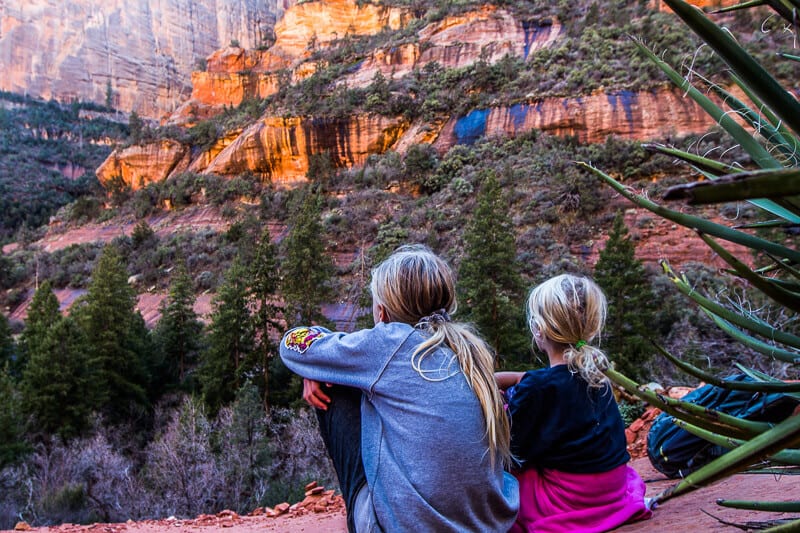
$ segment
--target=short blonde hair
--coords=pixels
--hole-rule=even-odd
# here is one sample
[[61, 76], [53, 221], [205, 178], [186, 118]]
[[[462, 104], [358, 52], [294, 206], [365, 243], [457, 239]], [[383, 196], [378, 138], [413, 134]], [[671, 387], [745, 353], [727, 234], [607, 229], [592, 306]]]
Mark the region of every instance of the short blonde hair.
[[567, 346], [564, 352], [564, 359], [570, 369], [580, 374], [591, 387], [600, 387], [608, 381], [603, 372], [609, 367], [607, 355], [601, 350], [590, 344], [595, 338], [600, 336], [606, 320], [607, 306], [606, 298], [602, 290], [595, 282], [586, 277], [567, 274], [562, 274], [546, 281], [534, 288], [529, 295], [527, 306], [529, 326], [533, 333], [537, 330], [549, 340]]
[[[494, 355], [485, 342], [468, 325], [450, 321], [449, 314], [455, 313], [457, 306], [454, 275], [448, 264], [423, 245], [407, 245], [399, 248], [373, 270], [370, 287], [374, 301], [384, 306], [391, 320], [405, 323], [421, 328], [431, 335], [414, 352], [412, 364], [422, 377], [427, 379], [421, 368], [421, 361], [441, 345], [447, 345], [457, 357], [460, 368], [480, 403], [484, 418], [492, 465], [499, 459], [506, 465], [510, 465], [510, 428], [501, 397], [494, 380]], [[434, 315], [437, 319], [429, 320]]]

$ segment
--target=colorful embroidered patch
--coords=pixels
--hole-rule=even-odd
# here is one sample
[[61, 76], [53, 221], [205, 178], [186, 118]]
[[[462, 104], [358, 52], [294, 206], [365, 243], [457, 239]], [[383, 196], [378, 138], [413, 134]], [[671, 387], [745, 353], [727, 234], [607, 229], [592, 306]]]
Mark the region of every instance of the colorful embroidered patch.
[[313, 342], [325, 336], [324, 332], [316, 328], [302, 327], [294, 330], [289, 333], [284, 341], [286, 348], [296, 351], [302, 354], [310, 347]]

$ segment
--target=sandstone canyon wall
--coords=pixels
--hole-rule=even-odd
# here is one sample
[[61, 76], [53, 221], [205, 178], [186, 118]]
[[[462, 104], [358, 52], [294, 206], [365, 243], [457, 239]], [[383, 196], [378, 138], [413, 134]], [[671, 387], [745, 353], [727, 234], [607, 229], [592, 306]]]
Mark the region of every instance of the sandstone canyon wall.
[[[161, 180], [185, 170], [231, 176], [251, 171], [284, 186], [303, 180], [312, 155], [327, 153], [335, 166], [342, 168], [362, 164], [370, 154], [382, 153], [389, 149], [404, 153], [413, 143], [432, 143], [441, 154], [456, 144], [470, 144], [482, 136], [515, 135], [535, 129], [558, 135], [573, 135], [583, 142], [601, 142], [609, 135], [644, 141], [705, 131], [713, 123], [697, 104], [674, 88], [665, 88], [637, 93], [627, 91], [601, 92], [576, 97], [533, 99], [523, 103], [475, 110], [463, 117], [441, 117], [431, 122], [408, 123], [404, 119], [360, 114], [341, 119], [315, 117], [265, 116], [243, 131], [228, 132], [209, 150], [199, 154], [190, 152], [187, 145], [156, 143], [116, 151], [97, 172], [101, 182], [107, 183], [118, 176], [133, 188]], [[308, 45], [313, 39], [318, 46], [325, 46], [346, 34], [371, 36], [386, 27], [398, 29], [409, 22], [408, 11], [365, 4], [360, 6], [353, 0], [328, 0], [298, 4], [288, 9], [275, 28], [276, 42], [269, 49], [222, 48], [209, 56], [205, 71], [192, 73], [193, 97], [172, 115], [170, 122], [187, 124], [251, 97], [266, 97], [277, 89], [276, 76], [288, 74], [295, 81], [314, 72]], [[375, 50], [340, 81], [351, 87], [368, 86], [377, 72], [399, 78], [434, 61], [448, 68], [464, 67], [481, 60], [494, 64], [507, 54], [527, 59], [538, 50], [552, 45], [563, 35], [560, 22], [550, 19], [537, 23], [520, 21], [503, 9], [487, 6], [477, 10], [445, 18], [420, 29], [416, 41]]]
[[191, 94], [190, 75], [209, 54], [236, 39], [244, 47], [257, 48], [272, 34], [273, 25], [296, 0], [71, 0], [6, 0], [0, 3], [0, 64], [4, 72], [0, 80], [0, 89], [60, 101], [81, 100], [105, 103], [109, 82], [114, 106], [125, 111], [135, 110], [143, 115], [157, 117], [171, 111]]
[[[192, 97], [171, 118], [171, 123], [183, 123], [196, 119], [211, 116], [223, 106], [236, 106], [246, 98], [265, 98], [278, 91], [279, 70], [285, 69], [290, 72], [290, 81], [294, 83], [314, 73], [315, 65], [307, 61], [314, 47], [324, 47], [348, 35], [373, 35], [385, 29], [396, 30], [405, 26], [412, 19], [409, 10], [366, 4], [359, 5], [352, 0], [327, 0], [298, 4], [287, 10], [274, 27], [275, 39], [274, 45], [266, 50], [249, 50], [231, 47], [216, 52], [209, 57], [206, 70], [192, 72]], [[368, 84], [371, 78], [367, 78], [363, 85]]]
[[463, 117], [454, 117], [441, 124], [410, 124], [403, 119], [361, 114], [342, 119], [301, 117], [265, 117], [241, 132], [236, 131], [220, 139], [214, 147], [189, 159], [189, 147], [173, 142], [159, 142], [116, 150], [96, 172], [100, 181], [107, 185], [117, 176], [134, 189], [148, 183], [160, 181], [185, 170], [231, 176], [246, 172], [253, 172], [281, 185], [288, 186], [304, 180], [311, 155], [327, 153], [335, 167], [345, 168], [363, 164], [370, 154], [379, 154], [391, 149], [402, 153], [415, 143], [428, 142], [442, 154], [455, 144], [472, 144], [482, 136], [513, 136], [535, 129], [556, 135], [574, 135], [582, 142], [602, 142], [609, 136], [645, 141], [706, 131], [714, 122], [696, 103], [676, 88], [665, 87], [656, 91], [639, 92], [597, 93], [583, 97], [565, 98], [549, 98], [516, 105], [475, 110]]
[[[381, 8], [367, 4], [360, 7], [351, 0], [330, 0], [300, 4], [289, 9], [275, 27], [276, 43], [267, 50], [247, 50], [240, 48], [228, 48], [214, 52], [208, 59], [206, 70], [192, 72], [192, 97], [169, 120], [178, 124], [209, 117], [225, 106], [236, 106], [246, 98], [265, 98], [277, 92], [279, 71], [286, 68], [293, 84], [313, 73], [315, 65], [307, 60], [310, 54], [309, 43], [322, 47], [346, 35], [374, 35], [385, 28], [396, 29], [409, 23], [409, 14], [406, 10]], [[479, 10], [446, 18], [422, 29], [416, 42], [376, 49], [340, 81], [350, 87], [365, 87], [371, 83], [376, 73], [380, 72], [386, 77], [400, 78], [435, 61], [445, 68], [467, 67], [481, 59], [493, 64], [507, 54], [525, 58], [535, 50], [551, 45], [561, 34], [561, 24], [557, 21], [536, 24], [517, 20], [507, 11], [490, 5]]]
[[651, 140], [671, 135], [680, 136], [705, 131], [716, 122], [683, 92], [669, 86], [658, 90], [639, 92], [624, 91], [612, 92], [599, 92], [585, 96], [566, 98], [547, 98], [515, 105], [476, 110], [463, 117], [454, 117], [445, 124], [435, 144], [438, 151], [444, 152], [455, 144], [472, 144], [479, 138], [485, 136], [513, 135], [535, 129], [555, 135], [568, 135], [577, 137], [579, 141], [593, 143], [603, 142], [610, 135], [633, 140]]
[[334, 166], [344, 168], [363, 164], [370, 154], [380, 154], [393, 147], [410, 125], [402, 117], [390, 118], [374, 115], [359, 114], [342, 119], [289, 117], [266, 117], [242, 131], [223, 138], [212, 148], [192, 157], [189, 147], [174, 141], [159, 141], [115, 150], [96, 171], [99, 180], [107, 186], [119, 179], [134, 190], [185, 171], [212, 173], [225, 176], [234, 176], [249, 171], [280, 185], [289, 186], [305, 179], [311, 157], [316, 154], [327, 154]]

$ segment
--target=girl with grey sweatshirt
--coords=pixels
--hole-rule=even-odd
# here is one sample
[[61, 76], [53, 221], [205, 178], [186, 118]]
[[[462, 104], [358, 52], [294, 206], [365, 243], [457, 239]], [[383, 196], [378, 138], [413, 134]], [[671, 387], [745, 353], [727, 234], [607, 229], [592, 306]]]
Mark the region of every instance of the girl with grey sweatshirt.
[[[450, 316], [456, 309], [454, 276], [447, 264], [424, 246], [404, 246], [373, 270], [371, 286], [375, 327], [348, 334], [314, 326], [295, 328], [286, 333], [280, 344], [280, 356], [291, 370], [304, 377], [304, 398], [317, 409], [321, 433], [335, 466], [348, 512], [348, 529], [352, 532], [374, 531], [405, 532], [506, 532], [514, 522], [518, 506], [517, 485], [503, 470], [510, 460], [508, 421], [493, 376], [494, 358], [486, 343], [465, 325], [451, 321]], [[320, 383], [333, 384], [325, 389]]]

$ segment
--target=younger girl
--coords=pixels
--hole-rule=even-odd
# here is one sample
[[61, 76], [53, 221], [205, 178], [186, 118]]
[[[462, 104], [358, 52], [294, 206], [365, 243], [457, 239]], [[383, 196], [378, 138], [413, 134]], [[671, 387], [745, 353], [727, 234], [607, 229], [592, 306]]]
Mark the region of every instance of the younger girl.
[[[464, 325], [450, 321], [456, 309], [454, 280], [449, 266], [425, 247], [402, 247], [372, 271], [371, 287], [375, 327], [349, 334], [332, 332], [316, 326], [291, 329], [282, 339], [279, 353], [288, 367], [306, 379], [304, 397], [317, 409], [321, 433], [334, 463], [348, 511], [348, 527], [351, 531], [457, 531], [506, 532], [515, 519], [518, 497], [516, 482], [503, 476], [503, 466], [510, 456], [508, 421], [493, 377], [494, 357], [484, 342]], [[320, 388], [319, 383], [334, 384], [332, 388]]]
[[602, 372], [609, 364], [604, 352], [590, 344], [602, 331], [606, 313], [606, 299], [600, 288], [590, 279], [569, 275], [560, 275], [545, 282], [533, 289], [527, 301], [529, 324], [536, 345], [549, 356], [549, 368], [524, 372], [501, 372], [496, 374], [497, 385], [505, 391], [511, 421], [512, 451], [521, 468], [514, 472], [520, 484], [520, 511], [512, 532], [597, 532], [611, 530], [627, 521], [651, 517], [644, 499], [645, 486], [638, 474], [629, 466], [623, 422], [607, 379]]

